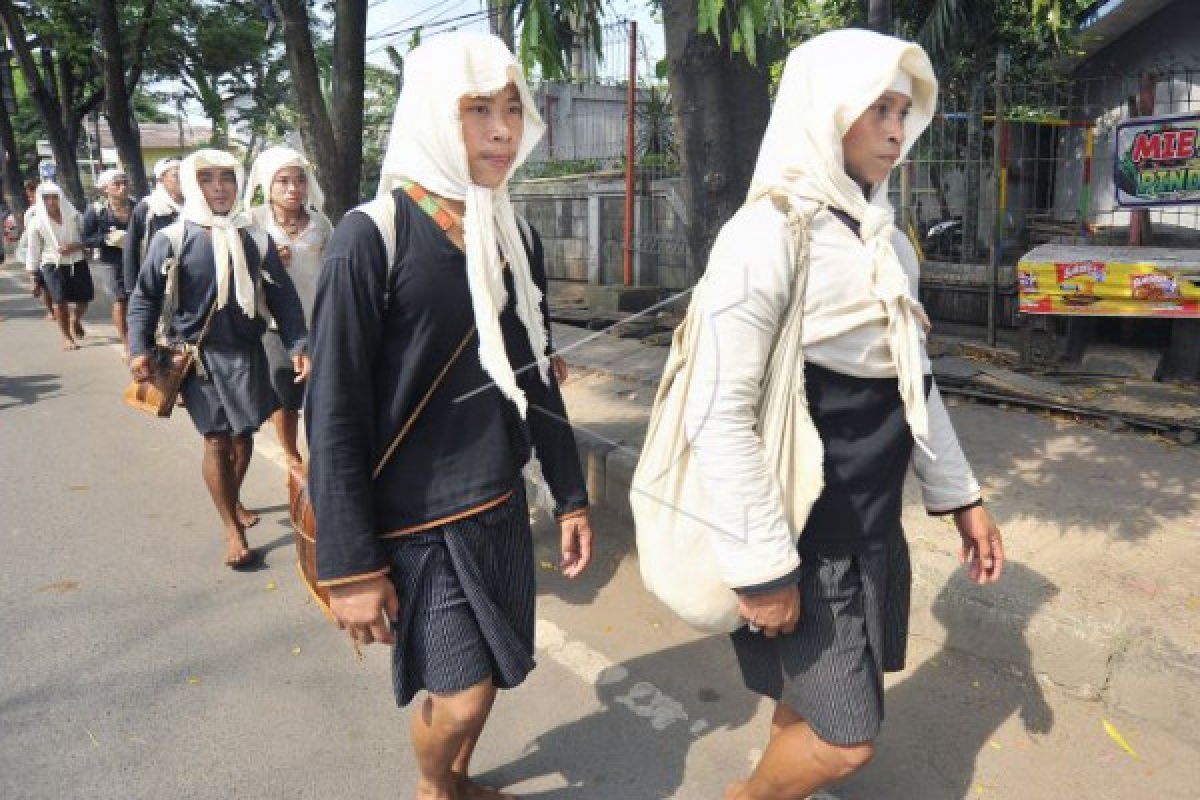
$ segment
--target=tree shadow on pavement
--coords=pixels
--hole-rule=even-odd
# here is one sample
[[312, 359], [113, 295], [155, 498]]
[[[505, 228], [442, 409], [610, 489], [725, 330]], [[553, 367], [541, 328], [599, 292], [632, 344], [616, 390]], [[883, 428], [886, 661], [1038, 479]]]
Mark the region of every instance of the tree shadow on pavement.
[[[519, 758], [475, 777], [487, 784], [510, 787], [528, 780], [557, 776], [567, 785], [563, 788], [521, 792], [522, 797], [544, 800], [621, 800], [676, 797], [684, 779], [689, 752], [697, 742], [711, 735], [719, 737], [749, 722], [756, 714], [760, 698], [744, 689], [726, 636], [712, 636], [631, 659], [601, 672], [593, 685], [601, 708], [535, 737]], [[732, 771], [745, 771], [745, 755], [730, 755]], [[711, 797], [720, 797], [725, 778], [711, 788]]]
[[[958, 608], [967, 589], [952, 583], [964, 579], [959, 575], [941, 589], [932, 607], [933, 615], [947, 631], [941, 649], [885, 692], [886, 717], [874, 760], [861, 772], [832, 790], [840, 800], [867, 800], [875, 797], [890, 800], [955, 800], [972, 796], [976, 759], [1002, 724], [1018, 713], [1027, 735], [1046, 734], [1054, 727], [1054, 715], [1035, 677], [1031, 663], [1032, 655], [1024, 635], [1035, 612], [1058, 593], [1058, 589], [1028, 567], [1009, 561], [1004, 579], [1027, 587], [1026, 603], [1018, 612], [1021, 624], [993, 625], [983, 630]], [[1006, 662], [974, 657], [980, 637], [988, 637], [992, 653], [1006, 653]]]
[[0, 410], [22, 405], [30, 405], [46, 398], [56, 396], [61, 388], [58, 374], [36, 374], [34, 375], [0, 376]]

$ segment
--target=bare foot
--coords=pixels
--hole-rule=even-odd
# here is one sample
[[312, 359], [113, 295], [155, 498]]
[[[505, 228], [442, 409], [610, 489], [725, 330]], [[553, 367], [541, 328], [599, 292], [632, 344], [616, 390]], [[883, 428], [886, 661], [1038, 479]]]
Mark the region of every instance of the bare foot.
[[227, 529], [225, 536], [226, 544], [224, 562], [227, 567], [236, 568], [247, 564], [255, 556], [248, 546], [243, 530], [237, 528]]
[[422, 779], [418, 779], [415, 796], [417, 800], [464, 800], [459, 792], [456, 784], [452, 783], [447, 786], [440, 786], [432, 782]]
[[475, 782], [464, 776], [458, 776], [459, 784], [459, 794], [462, 800], [518, 800], [518, 796], [502, 792], [494, 788]]
[[73, 332], [76, 337], [81, 338], [86, 338], [86, 332], [80, 320], [75, 320], [73, 326]]
[[746, 782], [742, 781], [738, 781], [730, 784], [725, 791], [724, 796], [724, 800], [739, 800], [743, 799]]
[[62, 350], [65, 351], [72, 351], [80, 349], [80, 346], [72, 339], [63, 339]]
[[258, 523], [260, 518], [258, 514], [247, 509], [239, 502], [236, 513], [239, 523], [245, 528], [252, 527]]

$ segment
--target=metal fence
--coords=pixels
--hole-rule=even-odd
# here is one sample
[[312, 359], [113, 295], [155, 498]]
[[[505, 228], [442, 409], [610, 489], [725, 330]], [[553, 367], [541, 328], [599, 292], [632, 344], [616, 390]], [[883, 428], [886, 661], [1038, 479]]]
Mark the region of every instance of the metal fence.
[[1130, 117], [1200, 112], [1200, 71], [1180, 70], [1156, 74], [1074, 78], [1042, 83], [983, 86], [972, 95], [947, 88], [938, 114], [889, 187], [899, 219], [923, 257], [923, 292], [937, 317], [978, 322], [990, 295], [997, 297], [999, 324], [1013, 324], [1016, 312], [1013, 264], [1028, 250], [1043, 242], [1109, 244], [1139, 243], [1171, 246], [1200, 244], [1200, 209], [1195, 205], [1157, 208], [1143, 214], [1149, 229], [1138, 230], [1135, 213], [1117, 206], [1115, 190], [1116, 124]]

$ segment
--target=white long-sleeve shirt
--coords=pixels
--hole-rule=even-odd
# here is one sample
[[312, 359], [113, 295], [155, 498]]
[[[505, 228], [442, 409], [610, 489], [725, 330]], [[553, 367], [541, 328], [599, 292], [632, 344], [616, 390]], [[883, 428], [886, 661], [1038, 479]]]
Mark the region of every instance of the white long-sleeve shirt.
[[58, 252], [59, 245], [80, 244], [81, 218], [77, 215], [70, 221], [64, 217], [63, 224], [58, 224], [38, 213], [31, 213], [37, 210], [32, 208], [26, 213], [26, 256], [25, 263], [27, 272], [36, 272], [42, 264], [71, 265], [86, 258], [84, 252], [79, 250], [63, 255]]
[[[704, 280], [693, 303], [704, 323], [686, 415], [687, 434], [721, 532], [714, 544], [727, 583], [732, 586], [753, 586], [785, 577], [799, 562], [781, 498], [781, 488], [771, 468], [757, 426], [763, 376], [790, 299], [793, 272], [784, 215], [766, 198], [743, 208], [725, 225], [714, 246]], [[803, 359], [846, 375], [877, 378], [897, 375], [886, 338], [886, 318], [882, 303], [871, 294], [869, 254], [853, 231], [825, 209], [812, 217], [808, 282], [803, 309]], [[912, 463], [929, 512], [947, 511], [979, 499], [980, 489], [963, 453], [935, 384], [928, 399], [931, 457], [915, 447]], [[916, 292], [919, 268], [914, 251], [901, 234], [893, 243]], [[925, 355], [922, 368], [928, 373], [930, 363]]]

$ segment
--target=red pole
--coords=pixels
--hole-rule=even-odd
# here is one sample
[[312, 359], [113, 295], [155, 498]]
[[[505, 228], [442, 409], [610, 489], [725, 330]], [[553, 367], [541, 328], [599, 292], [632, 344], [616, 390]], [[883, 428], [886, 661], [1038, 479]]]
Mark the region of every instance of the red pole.
[[636, 156], [635, 143], [636, 110], [637, 26], [636, 21], [629, 21], [629, 64], [627, 102], [625, 198], [624, 198], [623, 269], [624, 286], [629, 287], [633, 282], [633, 251], [632, 246], [634, 199], [634, 173]]

